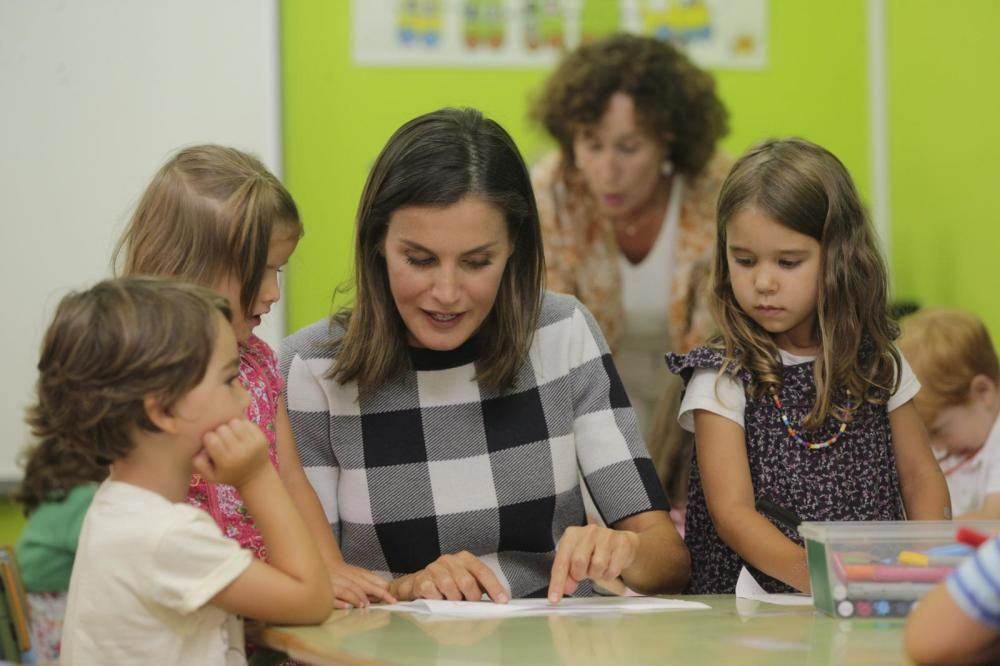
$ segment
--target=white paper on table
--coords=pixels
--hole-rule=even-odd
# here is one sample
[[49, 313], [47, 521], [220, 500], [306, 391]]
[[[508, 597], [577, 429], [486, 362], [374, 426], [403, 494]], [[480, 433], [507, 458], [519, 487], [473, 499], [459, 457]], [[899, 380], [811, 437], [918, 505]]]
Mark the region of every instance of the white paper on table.
[[421, 600], [385, 605], [371, 606], [372, 609], [445, 617], [488, 618], [559, 614], [573, 615], [580, 614], [616, 614], [621, 613], [710, 609], [709, 605], [699, 602], [651, 597], [601, 597], [597, 598], [565, 598], [556, 605], [550, 604], [547, 599], [516, 599], [504, 604], [497, 604], [490, 601], [467, 601]]
[[778, 593], [769, 593], [764, 590], [744, 566], [740, 571], [735, 590], [736, 597], [781, 605], [813, 605], [813, 597], [802, 594]]

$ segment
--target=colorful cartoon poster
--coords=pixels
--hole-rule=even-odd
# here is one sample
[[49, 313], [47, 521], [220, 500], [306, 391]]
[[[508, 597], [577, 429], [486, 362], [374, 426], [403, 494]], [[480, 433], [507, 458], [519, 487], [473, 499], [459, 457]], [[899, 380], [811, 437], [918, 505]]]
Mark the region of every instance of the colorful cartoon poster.
[[417, 48], [424, 47], [430, 49], [436, 48], [441, 42], [443, 21], [443, 0], [410, 0], [406, 2], [400, 2], [396, 9], [396, 38], [403, 49]]
[[766, 65], [767, 29], [767, 0], [352, 0], [352, 50], [354, 61], [360, 65], [483, 67], [551, 66], [564, 51], [622, 29], [679, 43], [698, 63], [709, 67], [754, 68]]
[[766, 5], [764, 1], [734, 0], [625, 0], [623, 4], [622, 26], [625, 30], [669, 40], [681, 45], [695, 61], [705, 66], [736, 68], [757, 68], [766, 65]]

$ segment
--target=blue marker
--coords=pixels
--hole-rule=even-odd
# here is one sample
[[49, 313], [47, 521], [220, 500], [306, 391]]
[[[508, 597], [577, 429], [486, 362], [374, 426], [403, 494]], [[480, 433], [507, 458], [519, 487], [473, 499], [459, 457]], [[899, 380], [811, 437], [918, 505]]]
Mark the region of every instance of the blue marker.
[[933, 556], [968, 556], [976, 550], [967, 544], [959, 543], [953, 543], [927, 549], [923, 551], [926, 555]]

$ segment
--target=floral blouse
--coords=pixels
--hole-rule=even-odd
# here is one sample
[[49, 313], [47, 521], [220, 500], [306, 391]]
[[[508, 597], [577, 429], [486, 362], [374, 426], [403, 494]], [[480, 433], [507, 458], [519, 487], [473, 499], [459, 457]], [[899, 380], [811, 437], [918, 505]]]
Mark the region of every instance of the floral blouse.
[[[239, 370], [241, 382], [251, 395], [251, 401], [247, 411], [248, 418], [262, 430], [267, 438], [269, 457], [276, 470], [279, 466], [276, 445], [276, 428], [275, 423], [280, 397], [284, 382], [279, 370], [276, 356], [271, 348], [260, 338], [252, 335], [247, 341], [240, 345], [240, 365]], [[237, 490], [232, 486], [208, 482], [199, 475], [194, 474], [190, 482], [187, 502], [210, 513], [225, 535], [235, 540], [244, 548], [250, 549], [258, 559], [267, 561], [267, 554], [263, 539]]]
[[[580, 174], [565, 167], [561, 153], [557, 151], [545, 157], [532, 169], [532, 179], [542, 227], [547, 270], [547, 289], [575, 295], [594, 314], [613, 351], [619, 343], [624, 319], [619, 251], [611, 221], [601, 214]], [[727, 157], [717, 152], [699, 175], [687, 179], [680, 213], [677, 246], [674, 253], [672, 288], [668, 296], [669, 330], [664, 333], [664, 352], [668, 343], [673, 351], [685, 352], [703, 343], [714, 327], [708, 306], [707, 292], [715, 242], [716, 201], [723, 181], [732, 163]]]

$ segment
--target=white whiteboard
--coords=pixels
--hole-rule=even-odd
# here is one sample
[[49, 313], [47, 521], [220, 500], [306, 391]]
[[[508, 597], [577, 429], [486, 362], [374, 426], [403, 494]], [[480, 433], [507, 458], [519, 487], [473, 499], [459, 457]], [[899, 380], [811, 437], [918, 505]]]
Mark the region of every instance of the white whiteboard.
[[[69, 290], [81, 288], [109, 275], [112, 248], [146, 183], [167, 157], [181, 147], [206, 142], [228, 144], [254, 153], [280, 176], [280, 134], [278, 66], [278, 21], [276, 0], [86, 0], [0, 0], [0, 247], [5, 255], [0, 264], [0, 282], [5, 290], [0, 319], [0, 345], [6, 360], [0, 383], [0, 481], [17, 481], [22, 473], [15, 460], [29, 438], [22, 416], [32, 397], [41, 335], [60, 297]], [[282, 312], [272, 311], [261, 335], [274, 345], [283, 330]]]

